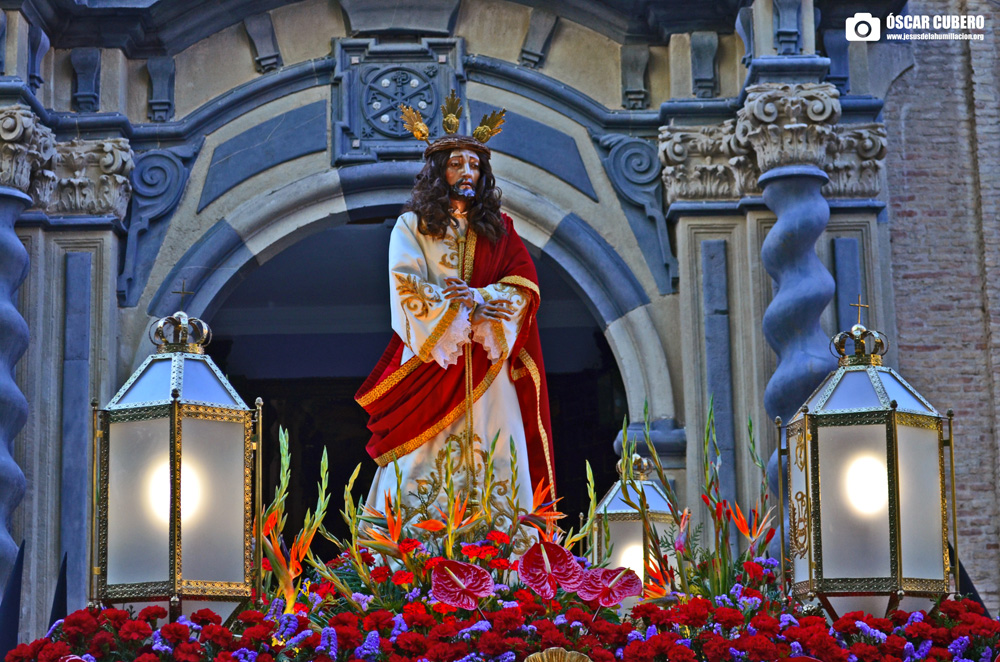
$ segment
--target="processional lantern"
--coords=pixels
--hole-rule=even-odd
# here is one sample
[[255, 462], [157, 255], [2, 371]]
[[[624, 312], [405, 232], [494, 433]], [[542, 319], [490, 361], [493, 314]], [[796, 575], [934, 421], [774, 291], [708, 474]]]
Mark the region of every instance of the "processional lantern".
[[[606, 550], [611, 549], [609, 567], [616, 568], [623, 567], [631, 569], [646, 583], [649, 579], [646, 572], [649, 562], [650, 540], [640, 512], [627, 502], [638, 503], [639, 497], [632, 485], [641, 490], [645, 497], [648, 517], [658, 536], [662, 539], [673, 519], [668, 498], [659, 482], [650, 479], [654, 464], [648, 459], [634, 454], [630, 463], [623, 458], [616, 464], [620, 478], [606, 494], [596, 508], [594, 523], [592, 547], [596, 552], [595, 560], [602, 560]], [[631, 482], [627, 472], [631, 469]]]
[[[951, 475], [951, 527], [955, 531], [954, 451], [951, 410], [945, 418], [894, 370], [881, 364], [888, 345], [883, 334], [860, 325], [860, 306], [858, 324], [830, 341], [839, 356], [839, 364], [787, 424], [787, 479], [789, 499], [790, 549], [781, 552], [791, 562], [793, 595], [799, 599], [818, 599], [833, 617], [859, 609], [879, 616], [895, 608], [914, 610], [929, 607], [929, 600], [949, 592], [949, 572], [954, 565], [956, 592], [958, 587], [957, 561], [949, 563], [945, 486], [945, 453], [948, 449]], [[853, 343], [853, 354], [848, 353], [848, 342]], [[954, 540], [957, 557], [957, 533]]]
[[172, 620], [206, 606], [226, 618], [242, 602], [250, 598], [252, 577], [251, 510], [252, 413], [204, 350], [212, 335], [207, 324], [180, 311], [151, 326], [150, 332], [157, 351], [146, 359], [103, 410], [95, 410], [95, 438], [97, 549], [93, 598], [102, 604], [160, 605], [167, 609]]

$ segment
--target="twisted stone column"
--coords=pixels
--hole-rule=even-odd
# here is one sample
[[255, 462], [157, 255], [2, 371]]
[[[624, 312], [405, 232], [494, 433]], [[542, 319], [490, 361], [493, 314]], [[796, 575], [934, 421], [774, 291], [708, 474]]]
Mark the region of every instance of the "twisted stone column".
[[26, 486], [25, 476], [12, 457], [14, 439], [27, 419], [28, 403], [14, 381], [13, 368], [28, 346], [28, 327], [17, 308], [15, 294], [28, 271], [28, 254], [14, 231], [14, 224], [24, 209], [31, 205], [33, 199], [27, 193], [31, 188], [33, 174], [40, 172], [54, 151], [54, 138], [51, 131], [38, 123], [38, 118], [26, 106], [12, 105], [0, 109], [0, 340], [0, 463], [0, 585], [5, 583], [17, 553], [17, 546], [9, 534], [10, 516], [23, 496]]

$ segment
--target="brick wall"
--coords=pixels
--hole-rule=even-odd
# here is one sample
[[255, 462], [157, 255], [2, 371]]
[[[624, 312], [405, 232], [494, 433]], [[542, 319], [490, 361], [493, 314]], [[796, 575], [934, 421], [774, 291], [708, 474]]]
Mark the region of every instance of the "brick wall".
[[1000, 110], [996, 30], [1000, 25], [1000, 11], [984, 0], [910, 0], [910, 14], [985, 14], [986, 41], [912, 41], [914, 66], [895, 81], [886, 97], [884, 115], [891, 145], [886, 162], [899, 363], [900, 372], [940, 410], [955, 408], [956, 424], [960, 552], [965, 566], [993, 614], [999, 610], [998, 581], [1000, 574], [1000, 533], [998, 529], [998, 447], [997, 424], [1000, 413], [1000, 128]]

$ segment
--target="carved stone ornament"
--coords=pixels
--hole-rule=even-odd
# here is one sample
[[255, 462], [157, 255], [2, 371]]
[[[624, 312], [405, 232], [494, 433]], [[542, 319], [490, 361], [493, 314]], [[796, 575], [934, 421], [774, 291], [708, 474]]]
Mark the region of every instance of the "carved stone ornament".
[[838, 140], [833, 127], [841, 117], [839, 93], [834, 85], [827, 83], [806, 83], [802, 84], [758, 84], [747, 87], [747, 100], [737, 114], [736, 132], [741, 143], [748, 142], [754, 148], [761, 173], [784, 165], [813, 165], [822, 168], [827, 164], [831, 147], [835, 149]]
[[827, 198], [861, 197], [876, 197], [880, 190], [882, 161], [886, 155], [887, 145], [887, 134], [883, 123], [871, 123], [841, 125], [835, 126], [837, 140], [829, 145], [830, 161], [823, 167], [831, 181], [823, 187], [822, 192]]
[[746, 105], [738, 112], [737, 119], [706, 126], [664, 126], [659, 129], [659, 151], [667, 205], [679, 200], [726, 200], [761, 194], [757, 181], [762, 173], [777, 166], [811, 164], [822, 168], [831, 178], [821, 191], [828, 198], [875, 198], [880, 190], [882, 162], [886, 154], [887, 136], [884, 124], [876, 123], [838, 124], [840, 110], [837, 89], [831, 84], [751, 85]]
[[727, 120], [721, 124], [699, 127], [683, 127], [665, 126], [660, 129], [659, 159], [663, 165], [663, 177], [668, 205], [677, 200], [725, 199], [737, 199], [745, 195], [760, 193], [756, 183], [760, 174], [748, 144], [736, 134], [736, 120]]
[[30, 191], [33, 174], [42, 170], [43, 166], [51, 157], [54, 152], [55, 138], [51, 130], [39, 123], [39, 119], [27, 106], [16, 104], [0, 108], [0, 185], [12, 187], [26, 193]]
[[121, 221], [126, 213], [132, 189], [128, 176], [134, 168], [133, 154], [127, 139], [117, 138], [91, 141], [79, 139], [57, 144], [53, 164], [56, 179], [54, 198], [48, 206], [48, 213], [55, 214], [113, 215]]

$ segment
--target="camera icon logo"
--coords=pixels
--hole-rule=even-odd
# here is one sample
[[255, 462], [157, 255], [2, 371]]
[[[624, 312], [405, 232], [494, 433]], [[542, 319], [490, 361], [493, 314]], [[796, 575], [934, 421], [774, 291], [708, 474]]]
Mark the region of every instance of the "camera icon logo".
[[849, 41], [876, 41], [880, 40], [881, 23], [880, 19], [872, 16], [872, 14], [864, 12], [858, 12], [852, 17], [845, 20], [846, 39]]

